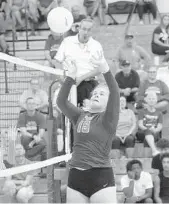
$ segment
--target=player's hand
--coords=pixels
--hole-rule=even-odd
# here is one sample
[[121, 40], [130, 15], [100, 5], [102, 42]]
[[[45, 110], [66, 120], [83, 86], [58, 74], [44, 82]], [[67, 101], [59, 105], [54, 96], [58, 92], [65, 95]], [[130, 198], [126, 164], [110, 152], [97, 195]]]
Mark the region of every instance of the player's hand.
[[65, 59], [65, 61], [63, 63], [64, 66], [67, 70], [67, 76], [72, 77], [70, 78], [76, 79], [77, 72], [77, 68], [76, 61], [70, 58], [69, 58]]
[[108, 72], [109, 70], [110, 69], [108, 64], [103, 55], [103, 52], [101, 51], [97, 51], [96, 55], [91, 57], [90, 62], [94, 65], [92, 66], [100, 70], [99, 71], [99, 72], [104, 73]]

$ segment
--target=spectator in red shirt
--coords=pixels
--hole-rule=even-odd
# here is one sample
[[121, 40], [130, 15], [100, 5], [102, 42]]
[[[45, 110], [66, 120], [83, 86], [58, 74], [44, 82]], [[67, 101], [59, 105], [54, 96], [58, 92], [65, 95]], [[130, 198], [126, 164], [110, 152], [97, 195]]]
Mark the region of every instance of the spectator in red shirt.
[[[162, 129], [162, 113], [155, 108], [157, 101], [157, 96], [155, 92], [152, 91], [148, 93], [145, 99], [147, 104], [147, 108], [140, 111], [138, 118], [139, 120], [139, 130], [137, 136], [138, 140], [143, 141], [145, 147], [149, 147], [151, 148], [153, 156], [159, 153], [155, 144], [160, 138], [160, 133]], [[149, 154], [147, 153], [148, 149], [146, 148], [145, 150], [145, 154]], [[146, 156], [148, 155], [144, 155]]]
[[26, 152], [25, 157], [31, 160], [34, 160], [37, 156], [41, 156], [41, 160], [44, 155], [44, 151], [46, 146], [44, 138], [43, 139], [46, 127], [46, 121], [44, 115], [39, 112], [35, 110], [36, 105], [33, 98], [29, 97], [31, 98], [27, 98], [26, 103], [26, 107], [27, 111], [23, 113], [20, 114], [17, 127], [19, 128], [22, 136], [21, 137], [21, 143], [23, 146]]
[[[47, 41], [46, 39], [45, 48], [45, 56], [46, 60], [44, 64], [46, 66], [52, 67], [53, 68], [60, 69], [61, 67], [60, 63], [57, 62], [54, 58], [62, 41], [63, 41], [63, 35], [58, 33], [58, 34], [53, 32], [52, 30], [50, 34], [50, 36], [49, 34]], [[55, 80], [57, 76], [52, 74], [46, 73], [44, 73], [44, 77], [45, 83], [51, 84], [49, 83], [54, 80]]]
[[45, 59], [46, 57], [45, 65], [48, 66], [55, 68], [58, 68], [58, 64], [59, 65], [54, 58], [62, 41], [63, 41], [63, 35], [55, 33], [56, 32], [50, 31], [51, 32], [48, 37], [45, 44]]

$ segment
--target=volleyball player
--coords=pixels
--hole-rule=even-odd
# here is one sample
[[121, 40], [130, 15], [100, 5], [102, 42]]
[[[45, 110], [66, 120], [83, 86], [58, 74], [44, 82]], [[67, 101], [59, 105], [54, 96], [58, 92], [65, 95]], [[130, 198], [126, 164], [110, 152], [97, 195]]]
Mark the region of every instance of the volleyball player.
[[74, 126], [74, 143], [72, 157], [70, 164], [70, 168], [68, 180], [67, 195], [67, 203], [116, 203], [116, 191], [114, 177], [110, 157], [109, 158], [113, 138], [115, 135], [116, 127], [118, 122], [119, 112], [119, 92], [117, 84], [109, 69], [108, 65], [102, 54], [99, 54], [99, 59], [93, 58], [92, 61], [93, 65], [101, 72], [103, 73], [107, 86], [99, 84], [94, 90], [91, 97], [89, 111], [86, 112], [76, 107], [68, 101], [68, 97], [72, 85], [76, 83], [76, 79], [77, 67], [75, 61], [71, 61], [67, 77], [64, 82], [59, 93], [57, 101], [58, 106], [63, 113], [70, 119]]

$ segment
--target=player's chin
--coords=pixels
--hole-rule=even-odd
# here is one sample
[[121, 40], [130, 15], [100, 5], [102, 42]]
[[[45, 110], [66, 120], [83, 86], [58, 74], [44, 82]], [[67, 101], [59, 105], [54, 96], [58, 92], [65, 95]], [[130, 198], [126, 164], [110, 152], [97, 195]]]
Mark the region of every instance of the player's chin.
[[91, 107], [90, 105], [91, 109], [101, 109], [101, 104], [100, 103], [96, 101], [92, 101], [91, 103]]

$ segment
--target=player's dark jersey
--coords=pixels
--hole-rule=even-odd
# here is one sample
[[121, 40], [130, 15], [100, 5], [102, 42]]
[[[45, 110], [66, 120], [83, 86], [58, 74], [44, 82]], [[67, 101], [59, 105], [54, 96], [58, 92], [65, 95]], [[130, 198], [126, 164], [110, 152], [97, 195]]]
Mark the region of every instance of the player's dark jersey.
[[67, 100], [70, 90], [72, 86], [75, 82], [71, 77], [67, 77], [59, 93], [58, 98], [58, 106], [62, 111], [72, 122], [74, 126], [74, 141], [73, 152], [71, 161], [70, 166], [73, 167], [77, 167], [85, 169], [96, 167], [111, 167], [110, 158], [109, 156], [112, 144], [112, 140], [115, 135], [117, 125], [119, 116], [119, 90], [116, 81], [112, 75], [110, 71], [106, 73], [105, 72], [104, 76], [109, 89], [110, 93], [106, 110], [101, 113], [94, 113], [86, 112], [76, 107]]

